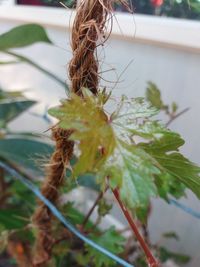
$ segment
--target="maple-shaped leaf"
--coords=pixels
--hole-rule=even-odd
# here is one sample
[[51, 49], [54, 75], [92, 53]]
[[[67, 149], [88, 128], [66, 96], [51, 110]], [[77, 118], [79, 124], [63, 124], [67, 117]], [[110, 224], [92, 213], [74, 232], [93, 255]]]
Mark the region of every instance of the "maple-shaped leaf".
[[[120, 194], [121, 198], [128, 207], [133, 209], [139, 207], [145, 208], [148, 204], [150, 197], [158, 194], [166, 199], [169, 192], [173, 192], [174, 187], [174, 178], [170, 177], [170, 180], [166, 180], [165, 186], [162, 179], [162, 183], [158, 183], [158, 177], [162, 176], [164, 173], [159, 163], [155, 157], [141, 146], [138, 137], [143, 141], [146, 140], [145, 147], [151, 147], [151, 142], [154, 141], [155, 153], [159, 153], [162, 151], [176, 151], [184, 142], [182, 138], [177, 134], [170, 131], [156, 121], [151, 120], [152, 115], [157, 114], [157, 110], [142, 98], [137, 98], [135, 99], [127, 100], [122, 99], [120, 106], [115, 116], [112, 116], [112, 124], [116, 137], [116, 147], [114, 152], [100, 171], [97, 176], [100, 181], [106, 176], [110, 178], [109, 180], [112, 187], [119, 187]], [[156, 143], [159, 148], [156, 148]]]
[[105, 177], [109, 177], [110, 184], [113, 189], [117, 187], [119, 188], [121, 198], [126, 205], [130, 208], [135, 208], [141, 206], [146, 206], [151, 196], [157, 196], [157, 190], [154, 181], [154, 175], [159, 174], [160, 172], [159, 168], [155, 166], [152, 158], [143, 150], [139, 148], [133, 144], [131, 145], [121, 141], [118, 141], [115, 150], [113, 154], [107, 161], [103, 168], [97, 173], [97, 179], [101, 180]]
[[[142, 191], [139, 186], [134, 187], [141, 193], [130, 196], [125, 194], [121, 194], [122, 199], [127, 200], [128, 206], [133, 207], [136, 202], [134, 201], [137, 195], [142, 197], [138, 197], [138, 201], [143, 208], [149, 197], [158, 193], [162, 197], [166, 199], [168, 194], [171, 194], [176, 197], [179, 197], [184, 195], [185, 186], [179, 182], [177, 185], [177, 178], [176, 178], [165, 171], [156, 156], [162, 153], [175, 152], [184, 144], [184, 140], [176, 133], [171, 131], [156, 121], [152, 120], [151, 116], [156, 113], [156, 110], [152, 108], [150, 104], [145, 104], [144, 98], [140, 103], [146, 107], [144, 113], [139, 112], [136, 116], [137, 120], [129, 123], [123, 124], [123, 119], [128, 123], [129, 112], [121, 113], [119, 117], [113, 120], [114, 128], [118, 131], [115, 124], [117, 120], [117, 128], [120, 124], [120, 134], [118, 138], [126, 139], [129, 145], [127, 146], [135, 156], [137, 150], [133, 151], [133, 147], [136, 146], [139, 152], [141, 148], [146, 158], [145, 162], [140, 154], [139, 160], [138, 160], [140, 168], [143, 166], [143, 170], [140, 174], [140, 179], [138, 176], [137, 182], [143, 184]], [[130, 164], [129, 167], [130, 173], [134, 176], [139, 168], [136, 167], [136, 172], [133, 167], [136, 162], [134, 159], [134, 164]], [[127, 179], [122, 182], [132, 181], [124, 192], [134, 191], [130, 189], [132, 184], [133, 186], [133, 179]], [[153, 190], [152, 186], [145, 189], [145, 185], [149, 179], [154, 186], [158, 188]], [[144, 170], [143, 161], [146, 165], [146, 169], [153, 172], [145, 173]], [[131, 138], [132, 144], [128, 141], [127, 136]], [[122, 187], [119, 191], [123, 192]], [[147, 140], [143, 145], [143, 141]], [[127, 154], [123, 150], [124, 155]], [[132, 157], [128, 157], [129, 161]], [[198, 174], [196, 179], [199, 179]], [[125, 172], [121, 175], [124, 176]], [[137, 106], [136, 110], [139, 110]], [[133, 170], [135, 174], [132, 174]], [[148, 114], [148, 109], [149, 111], [149, 117]]]
[[133, 141], [133, 136], [142, 136], [141, 132], [137, 135], [137, 131], [141, 131], [142, 124], [147, 120], [158, 113], [158, 110], [143, 98], [140, 97], [136, 98], [127, 99], [127, 98], [123, 96], [118, 106], [116, 111], [112, 114], [110, 119], [112, 123], [112, 126], [114, 130], [116, 137], [124, 141], [129, 143]]
[[159, 196], [168, 202], [168, 199], [169, 195], [176, 197], [174, 198], [179, 198], [184, 196], [186, 195], [185, 192], [186, 186], [182, 183], [178, 181], [177, 180], [177, 179], [168, 173], [162, 171], [162, 173], [159, 177], [159, 175], [155, 176], [155, 182], [158, 192]]
[[165, 109], [164, 110], [168, 108], [163, 102], [161, 96], [160, 90], [158, 88], [154, 83], [150, 82], [148, 82], [148, 86], [146, 92], [146, 98], [152, 105], [153, 106], [161, 110], [161, 109]]
[[197, 196], [199, 199], [200, 197], [200, 179], [199, 172], [200, 174], [200, 169], [198, 166], [191, 162], [181, 154], [179, 153], [170, 153], [172, 154], [156, 155], [154, 156], [163, 168], [163, 172], [167, 173], [171, 176], [171, 180], [176, 178], [177, 187], [181, 188], [181, 184], [178, 184], [179, 182], [184, 184], [187, 188], [191, 189]]
[[159, 139], [146, 144], [144, 143], [138, 144], [142, 148], [157, 161], [160, 166], [161, 171], [161, 175], [157, 177], [161, 183], [158, 188], [163, 189], [163, 184], [167, 187], [165, 191], [167, 191], [175, 196], [179, 196], [183, 195], [184, 191], [184, 185], [191, 190], [200, 198], [200, 167], [190, 161], [180, 153], [178, 149], [184, 142], [178, 134], [172, 132], [163, 136]]
[[152, 116], [158, 113], [158, 110], [149, 103], [151, 102], [147, 102], [144, 98], [140, 97], [134, 98], [130, 98], [130, 99], [125, 96], [122, 96], [117, 108], [115, 112], [113, 112], [111, 116], [113, 122], [114, 120], [119, 121], [119, 123], [126, 122], [129, 124], [132, 124], [136, 119], [140, 118], [144, 118]]
[[142, 97], [128, 99], [127, 97], [123, 96], [122, 96], [121, 100], [115, 112], [113, 112], [111, 116], [111, 120], [114, 126], [122, 127], [124, 129], [128, 131], [129, 130], [134, 130], [137, 125], [138, 120], [148, 118], [157, 114], [158, 110], [154, 107]]
[[59, 119], [59, 126], [65, 129], [72, 129], [73, 131], [71, 139], [79, 142], [79, 146], [78, 146], [80, 154], [79, 158], [73, 169], [73, 172], [75, 176], [88, 172], [93, 171], [100, 165], [101, 161], [104, 161], [112, 152], [114, 148], [115, 144], [115, 140], [113, 130], [108, 121], [108, 117], [103, 110], [102, 105], [104, 100], [102, 94], [100, 99], [93, 96], [87, 89], [83, 90], [84, 94], [84, 99], [74, 94], [72, 94], [70, 99], [63, 101], [61, 106], [49, 110], [49, 114]]
[[73, 130], [71, 137], [77, 143], [80, 155], [77, 155], [77, 162], [74, 167], [73, 170], [75, 176], [89, 172], [95, 174], [98, 181], [104, 189], [107, 179], [112, 188], [118, 187], [122, 201], [126, 204], [128, 208], [135, 209], [141, 208], [146, 209], [151, 196], [159, 195], [167, 200], [169, 194], [179, 197], [184, 194], [185, 186], [189, 188], [200, 198], [200, 186], [199, 167], [192, 163], [179, 153], [179, 148], [185, 143], [180, 135], [169, 130], [158, 122], [152, 119], [152, 116], [157, 114], [157, 109], [143, 98], [129, 99], [122, 97], [116, 111], [109, 117], [104, 110], [104, 103], [109, 99], [102, 94], [98, 96], [94, 96], [87, 90], [83, 90], [84, 98], [72, 94], [71, 98], [63, 102], [61, 106], [50, 110], [50, 114], [58, 118], [60, 127]]
[[[103, 233], [104, 234], [98, 235], [90, 234], [90, 238], [96, 243], [101, 246], [107, 249], [111, 252], [117, 255], [123, 252], [124, 248], [125, 238], [120, 235], [115, 229], [114, 227], [111, 227]], [[90, 264], [92, 263], [92, 266], [99, 267], [107, 267], [116, 266], [116, 263], [114, 262], [109, 258], [105, 256], [101, 253], [99, 252], [95, 249], [91, 247], [86, 245], [86, 249], [87, 253], [85, 256]]]

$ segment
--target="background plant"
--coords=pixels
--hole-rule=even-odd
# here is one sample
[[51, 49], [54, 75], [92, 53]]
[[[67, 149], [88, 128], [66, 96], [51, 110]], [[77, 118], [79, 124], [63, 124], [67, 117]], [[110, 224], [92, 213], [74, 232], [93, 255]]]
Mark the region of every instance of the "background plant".
[[[157, 15], [162, 16], [179, 18], [192, 19], [199, 20], [200, 16], [200, 4], [198, 0], [188, 0], [190, 1], [184, 0], [134, 0], [129, 1], [131, 2], [136, 13], [146, 14], [153, 15]], [[121, 9], [120, 5], [118, 8]]]
[[[127, 0], [132, 7], [132, 8], [135, 13], [161, 16], [178, 18], [198, 20], [200, 19], [200, 4], [199, 0]], [[37, 2], [37, 4], [44, 5], [61, 7], [64, 5], [60, 4], [57, 0], [42, 0], [39, 2]], [[66, 6], [70, 8], [75, 7], [77, 1], [75, 0], [66, 0], [61, 2]], [[116, 11], [122, 11], [127, 12], [127, 8], [126, 8], [119, 3], [121, 2], [116, 0], [115, 7]], [[24, 0], [18, 0], [18, 3], [23, 4], [30, 4], [28, 1]]]

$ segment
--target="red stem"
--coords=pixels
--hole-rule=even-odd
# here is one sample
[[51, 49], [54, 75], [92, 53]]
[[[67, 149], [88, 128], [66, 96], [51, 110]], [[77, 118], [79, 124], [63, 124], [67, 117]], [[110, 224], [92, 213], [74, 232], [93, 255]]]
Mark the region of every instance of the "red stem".
[[114, 195], [118, 202], [120, 206], [120, 207], [124, 214], [128, 222], [136, 237], [140, 244], [140, 245], [144, 252], [146, 256], [148, 263], [149, 267], [158, 267], [160, 266], [156, 259], [155, 259], [148, 246], [141, 235], [132, 217], [129, 212], [123, 204], [120, 198], [119, 191], [117, 188], [113, 190], [112, 190]]

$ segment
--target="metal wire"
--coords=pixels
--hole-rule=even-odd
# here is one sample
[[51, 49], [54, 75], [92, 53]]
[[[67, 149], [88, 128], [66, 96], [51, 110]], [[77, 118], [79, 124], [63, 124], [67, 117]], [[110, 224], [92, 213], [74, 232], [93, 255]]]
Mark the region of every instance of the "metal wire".
[[171, 204], [177, 207], [178, 208], [179, 208], [185, 212], [196, 218], [200, 219], [200, 212], [198, 212], [187, 206], [186, 206], [183, 204], [173, 199], [171, 199], [169, 200], [170, 204]]
[[91, 246], [114, 261], [122, 266], [127, 267], [135, 267], [117, 256], [113, 254], [106, 249], [100, 246], [80, 233], [60, 212], [59, 211], [49, 200], [44, 197], [36, 186], [29, 180], [23, 176], [13, 168], [11, 167], [7, 164], [1, 161], [0, 162], [0, 167], [2, 168], [11, 175], [21, 182], [35, 194], [51, 211], [58, 220], [75, 235], [84, 242]]

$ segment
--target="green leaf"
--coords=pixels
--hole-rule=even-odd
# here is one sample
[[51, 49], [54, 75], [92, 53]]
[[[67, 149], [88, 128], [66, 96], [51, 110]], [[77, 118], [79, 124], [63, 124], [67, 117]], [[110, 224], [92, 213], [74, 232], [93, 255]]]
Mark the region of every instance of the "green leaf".
[[7, 230], [18, 229], [24, 227], [27, 223], [27, 218], [25, 218], [23, 213], [18, 210], [14, 210], [10, 209], [2, 210], [1, 208], [0, 213], [0, 225], [1, 225]]
[[181, 264], [185, 264], [189, 262], [191, 258], [187, 255], [172, 252], [163, 247], [162, 246], [159, 250], [160, 254], [160, 259], [162, 262], [166, 262], [169, 259], [173, 259], [176, 263]]
[[121, 124], [130, 125], [134, 124], [138, 118], [148, 118], [157, 114], [158, 112], [157, 108], [156, 108], [150, 104], [152, 103], [146, 101], [144, 98], [140, 97], [136, 98], [132, 98], [130, 99], [124, 96], [122, 96], [121, 100], [116, 110], [111, 116], [112, 121], [113, 121], [117, 124]]
[[25, 99], [24, 95], [23, 97], [23, 92], [18, 90], [16, 91], [6, 91], [1, 88], [0, 89], [0, 100], [14, 100], [16, 98], [21, 98]]
[[[103, 171], [103, 176], [108, 177], [111, 185], [114, 189], [118, 183], [121, 198], [124, 202], [129, 208], [144, 207], [148, 205], [149, 200], [151, 196], [156, 196], [157, 192], [156, 187], [154, 183], [154, 175], [160, 172], [158, 168], [153, 165], [153, 161], [149, 155], [142, 150], [133, 145], [129, 145], [120, 141], [117, 146], [115, 153], [109, 160]], [[99, 175], [102, 175], [100, 170]]]
[[36, 101], [29, 100], [23, 99], [16, 99], [16, 98], [13, 100], [9, 99], [3, 100], [0, 101], [0, 120], [4, 121], [5, 124], [9, 122], [14, 119], [22, 113], [28, 109], [36, 103]]
[[[143, 123], [147, 121], [153, 116], [157, 114], [158, 112], [157, 108], [154, 107], [148, 102], [143, 98], [128, 99], [123, 96], [120, 102], [116, 111], [112, 114], [110, 119], [112, 123], [112, 127], [113, 127], [116, 137], [125, 141], [129, 143], [133, 136], [133, 135], [137, 135], [142, 136], [142, 127]], [[144, 128], [143, 131], [145, 136], [145, 131], [148, 131], [147, 135], [151, 130], [151, 128], [149, 132], [149, 130]], [[138, 130], [138, 135], [137, 133]]]
[[17, 138], [13, 137], [13, 138], [4, 139], [0, 139], [0, 157], [20, 165], [22, 167], [29, 169], [38, 173], [39, 175], [42, 172], [40, 168], [39, 161], [42, 160], [52, 154], [53, 150], [52, 146], [46, 143], [39, 140], [21, 138]]
[[[82, 213], [76, 208], [74, 206], [72, 202], [69, 202], [63, 206], [62, 209], [63, 214], [68, 218], [73, 225], [81, 225], [83, 222], [85, 218], [85, 215]], [[94, 224], [89, 221], [88, 220], [86, 227], [91, 228], [91, 227], [94, 228]]]
[[20, 63], [20, 61], [0, 61], [0, 65], [4, 65], [15, 64]]
[[[115, 140], [112, 128], [109, 124], [108, 119], [97, 99], [86, 91], [84, 100], [80, 97], [72, 93], [71, 99], [64, 101], [60, 107], [50, 109], [49, 114], [59, 119], [59, 126], [65, 129], [73, 129], [73, 133], [70, 138], [76, 141], [80, 141], [79, 145], [80, 155], [79, 159], [75, 165], [73, 169], [74, 176], [76, 177], [82, 174], [92, 171], [103, 161], [111, 154], [114, 148], [115, 144]], [[86, 92], [88, 93], [86, 96]]]
[[152, 105], [153, 106], [161, 110], [161, 109], [165, 109], [168, 107], [166, 106], [165, 106], [161, 98], [161, 94], [159, 89], [158, 88], [154, 83], [150, 82], [148, 82], [148, 86], [146, 92], [146, 98]]
[[165, 171], [174, 178], [183, 184], [190, 189], [196, 194], [199, 199], [200, 197], [200, 178], [199, 174], [200, 172], [200, 168], [193, 163], [189, 161], [189, 160], [179, 153], [170, 153], [172, 154], [159, 155], [155, 155], [155, 157], [159, 163], [163, 167], [163, 171]]
[[177, 103], [173, 102], [172, 103], [171, 105], [172, 113], [176, 113], [178, 109], [178, 107]]
[[[132, 133], [132, 142], [138, 136], [150, 141], [143, 143], [137, 142], [136, 146], [146, 152], [148, 156], [145, 161], [149, 164], [146, 169], [157, 168], [158, 173], [145, 174], [144, 170], [140, 173], [144, 176], [152, 177], [151, 180], [156, 185], [159, 195], [167, 200], [167, 194], [171, 194], [176, 197], [184, 196], [185, 186], [186, 186], [192, 190], [199, 198], [200, 194], [200, 179], [199, 175], [200, 169], [188, 160], [178, 152], [179, 147], [183, 145], [184, 141], [179, 134], [170, 131], [156, 121], [146, 120], [139, 123], [132, 123], [130, 128], [128, 120], [126, 120], [124, 124], [120, 122], [121, 126], [122, 138], [127, 135], [130, 140], [130, 133]], [[123, 170], [121, 174], [123, 177], [123, 184], [127, 183], [127, 185], [122, 196], [125, 200], [127, 193], [131, 187], [130, 179], [124, 179], [125, 172], [121, 165], [119, 169]], [[129, 207], [135, 203], [130, 203], [130, 200], [135, 198], [129, 194], [127, 198], [128, 202], [126, 201]], [[143, 191], [146, 201], [150, 195], [150, 191]], [[134, 164], [129, 164], [131, 167], [131, 173], [138, 173], [133, 168]], [[116, 169], [114, 177], [118, 177], [119, 170]], [[146, 178], [142, 178], [140, 186], [145, 183]], [[138, 198], [138, 203], [142, 202], [142, 197]], [[138, 162], [143, 160], [141, 156]], [[140, 188], [137, 184], [135, 188]], [[124, 150], [123, 152], [124, 156], [126, 154]], [[123, 115], [126, 117], [127, 112]], [[132, 157], [128, 156], [129, 160]], [[178, 178], [179, 183], [176, 182]], [[135, 154], [134, 150], [132, 154]]]
[[92, 174], [86, 173], [86, 174], [78, 176], [76, 183], [77, 184], [78, 182], [78, 185], [86, 187], [91, 189], [95, 191], [100, 191], [100, 188], [96, 181], [96, 176], [95, 178], [94, 174]]
[[145, 225], [147, 225], [148, 221], [148, 217], [150, 208], [150, 203], [148, 206], [144, 207], [139, 207], [135, 209], [135, 214], [140, 222], [144, 224]]
[[[98, 235], [91, 234], [90, 237], [92, 240], [101, 246], [104, 247], [114, 254], [119, 254], [123, 252], [124, 250], [124, 245], [125, 239], [119, 234], [115, 231], [114, 227], [109, 228], [105, 233]], [[86, 250], [87, 252], [86, 256], [91, 264], [96, 267], [106, 267], [115, 266], [115, 264], [112, 260], [98, 252], [94, 249], [92, 247], [86, 246]]]
[[31, 216], [31, 212], [33, 212], [35, 204], [35, 198], [33, 194], [30, 194], [30, 191], [22, 184], [18, 181], [16, 180], [15, 182], [14, 180], [8, 190], [11, 194], [9, 199], [9, 203], [14, 206], [16, 207], [17, 206], [23, 205], [23, 209], [24, 211], [26, 210]]
[[175, 233], [177, 232], [167, 232], [163, 234], [163, 237], [170, 239], [174, 239], [178, 241], [179, 240], [179, 236]]
[[140, 147], [144, 147], [147, 152], [151, 151], [151, 153], [158, 154], [173, 151], [177, 151], [185, 142], [178, 133], [173, 132], [167, 129], [156, 121], [149, 121], [139, 125], [137, 129], [132, 131], [132, 133], [144, 138], [148, 139], [151, 141], [148, 143], [140, 143]]
[[153, 140], [149, 143], [142, 143], [138, 145], [143, 149], [156, 160], [162, 172], [159, 176], [156, 177], [156, 181], [159, 191], [161, 197], [167, 198], [168, 192], [176, 197], [179, 197], [184, 195], [185, 186], [192, 190], [200, 198], [200, 178], [199, 174], [200, 172], [200, 168], [186, 158], [178, 152], [179, 147], [183, 145], [185, 141], [177, 134], [166, 130], [166, 133], [158, 139]]
[[192, 163], [179, 153], [179, 148], [184, 144], [184, 140], [177, 134], [167, 129], [156, 121], [152, 120], [152, 116], [157, 114], [157, 109], [143, 98], [129, 99], [123, 96], [116, 111], [109, 117], [104, 110], [104, 103], [101, 96], [94, 97], [86, 88], [83, 92], [84, 99], [78, 96], [73, 94], [69, 100], [63, 102], [61, 106], [50, 110], [50, 114], [58, 118], [60, 127], [67, 129], [72, 129], [73, 133], [71, 137], [77, 144], [77, 162], [73, 167], [73, 172], [75, 176], [82, 175], [89, 173], [96, 175], [96, 180], [100, 185], [101, 189], [105, 188], [108, 179], [111, 187], [114, 188], [118, 187], [122, 201], [126, 204], [128, 208], [135, 209], [136, 213], [141, 215], [138, 208], [143, 208], [142, 216], [145, 221], [144, 212], [147, 208], [151, 197], [159, 195], [167, 200], [169, 194], [177, 197], [184, 196], [185, 186], [189, 188], [200, 198], [200, 184], [199, 167]]
[[158, 176], [155, 177], [155, 183], [157, 187], [159, 195], [162, 198], [168, 202], [168, 196], [169, 194], [175, 197], [175, 198], [179, 198], [187, 195], [185, 193], [186, 186], [183, 184], [179, 182], [177, 182], [177, 179], [171, 176], [169, 173], [163, 172], [162, 175]]
[[[141, 147], [159, 163], [162, 173], [158, 178], [165, 183], [167, 182], [168, 192], [172, 193], [174, 188], [175, 190], [173, 195], [177, 196], [176, 195], [176, 188], [182, 190], [177, 192], [183, 193], [182, 183], [191, 190], [200, 198], [200, 178], [199, 174], [200, 172], [200, 168], [186, 158], [178, 152], [178, 148], [184, 143], [183, 139], [176, 133], [170, 132], [169, 134], [167, 133], [162, 137], [147, 144], [140, 144], [140, 148]], [[180, 182], [177, 184], [177, 180]], [[171, 188], [170, 183], [172, 186]]]
[[108, 202], [104, 199], [101, 199], [98, 203], [98, 212], [99, 216], [103, 217], [104, 216], [108, 214], [112, 208], [112, 204], [106, 203]]
[[27, 24], [19, 26], [18, 26], [5, 33], [0, 35], [0, 50], [8, 50], [14, 48], [18, 48], [27, 46], [39, 42], [43, 42], [47, 43], [52, 44], [51, 40], [48, 37], [43, 27], [39, 25], [35, 24]]

